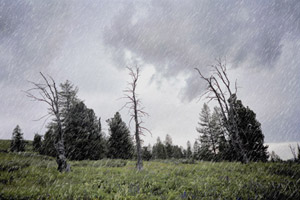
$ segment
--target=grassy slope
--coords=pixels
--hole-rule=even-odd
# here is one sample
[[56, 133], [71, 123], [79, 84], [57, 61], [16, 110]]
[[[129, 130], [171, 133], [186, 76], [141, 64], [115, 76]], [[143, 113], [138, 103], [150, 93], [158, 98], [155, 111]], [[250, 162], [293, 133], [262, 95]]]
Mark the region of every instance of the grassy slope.
[[11, 140], [0, 140], [0, 151], [9, 151], [11, 142]]
[[161, 162], [145, 162], [144, 170], [138, 174], [135, 169], [135, 162], [131, 161], [113, 160], [87, 161], [81, 161], [71, 162], [72, 168], [72, 172], [62, 174], [57, 172], [55, 159], [31, 153], [0, 153], [0, 199], [36, 199], [41, 198], [54, 199], [143, 199], [236, 199], [240, 197], [243, 199], [300, 199], [300, 166], [295, 164], [273, 163], [252, 163], [247, 165], [243, 165], [239, 163], [218, 163], [202, 162], [195, 164], [177, 164], [171, 161]]
[[[4, 152], [2, 151], [8, 152], [10, 150], [11, 140], [0, 140], [0, 152]], [[26, 145], [25, 146], [25, 150], [28, 151], [32, 151], [32, 141], [28, 140], [25, 140]]]

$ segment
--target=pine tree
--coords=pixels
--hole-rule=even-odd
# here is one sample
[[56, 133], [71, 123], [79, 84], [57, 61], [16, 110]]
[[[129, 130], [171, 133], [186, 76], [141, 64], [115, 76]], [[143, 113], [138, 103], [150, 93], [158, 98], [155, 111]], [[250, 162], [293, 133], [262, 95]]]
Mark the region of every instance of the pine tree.
[[185, 157], [183, 153], [182, 148], [177, 145], [174, 145], [173, 148], [173, 158], [180, 159]]
[[200, 147], [198, 142], [197, 141], [196, 139], [193, 146], [193, 157], [195, 160], [199, 160], [199, 155]]
[[210, 125], [211, 129], [211, 137], [210, 135], [211, 144], [213, 152], [213, 156], [215, 161], [226, 160], [226, 159], [228, 156], [228, 150], [229, 146], [226, 137], [226, 130], [224, 126], [223, 125], [224, 122], [223, 121], [221, 112], [219, 107], [214, 107], [214, 110], [211, 117], [211, 121]]
[[[87, 108], [83, 102], [79, 100], [77, 96], [78, 88], [73, 86], [73, 85], [70, 81], [66, 81], [66, 82], [60, 85], [60, 90], [58, 93], [58, 98], [60, 113], [60, 119], [62, 128], [63, 136], [63, 144], [65, 145], [66, 157], [73, 160], [77, 160], [90, 159], [95, 160], [100, 159], [106, 156], [106, 142], [102, 135], [100, 122], [97, 119], [93, 110]], [[58, 134], [56, 129], [57, 119], [54, 119], [50, 124], [47, 133], [45, 134], [41, 152], [43, 154], [54, 156], [58, 153], [53, 149], [53, 147]]]
[[151, 146], [149, 145], [148, 147], [146, 146], [145, 145], [142, 149], [142, 154], [143, 160], [149, 161], [152, 157], [151, 150]]
[[226, 130], [223, 126], [222, 116], [218, 107], [215, 107], [213, 112], [211, 115], [209, 107], [205, 104], [204, 105], [200, 115], [200, 119], [199, 126], [197, 130], [200, 134], [199, 140], [201, 145], [199, 150], [198, 153], [199, 158], [205, 160], [212, 160], [216, 161], [225, 159], [225, 157], [228, 152], [228, 146], [225, 134]]
[[64, 138], [66, 149], [66, 154], [68, 159], [75, 160], [81, 160], [88, 159], [95, 160], [100, 159], [104, 157], [104, 141], [100, 131], [99, 133], [99, 124], [96, 116], [93, 110], [86, 107], [86, 105], [82, 102], [77, 102], [71, 106], [65, 118], [64, 123]]
[[33, 145], [33, 150], [37, 152], [40, 152], [41, 151], [42, 143], [42, 136], [38, 134], [35, 134], [34, 137], [32, 145]]
[[187, 145], [186, 156], [187, 159], [193, 158], [192, 157], [191, 145], [190, 141], [187, 141]]
[[105, 158], [107, 157], [108, 151], [108, 139], [105, 134], [106, 133], [102, 131], [101, 118], [101, 116], [98, 120], [98, 140], [99, 138], [97, 145], [98, 145], [96, 149], [99, 149], [96, 151], [99, 151], [100, 155], [99, 153], [100, 158], [99, 156], [100, 159]]
[[270, 161], [273, 162], [281, 162], [282, 161], [280, 157], [273, 151], [272, 151], [270, 155]]
[[22, 133], [20, 128], [18, 124], [13, 131], [12, 136], [11, 144], [10, 149], [11, 152], [18, 152], [25, 151], [25, 142], [23, 138], [23, 133]]
[[153, 155], [154, 159], [166, 159], [167, 157], [167, 153], [165, 147], [165, 146], [161, 141], [159, 137], [157, 138], [157, 142], [153, 147]]
[[211, 160], [213, 156], [212, 154], [213, 154], [211, 150], [212, 149], [211, 144], [211, 135], [212, 131], [211, 122], [211, 116], [210, 109], [207, 104], [204, 104], [199, 117], [200, 121], [199, 123], [198, 121], [199, 128], [198, 126], [196, 130], [200, 133], [199, 139], [200, 143], [199, 155], [199, 159], [204, 160]]
[[108, 143], [108, 155], [110, 158], [131, 159], [133, 155], [133, 145], [132, 140], [130, 136], [130, 132], [125, 122], [122, 121], [121, 115], [120, 115], [118, 111], [114, 116], [114, 117], [108, 120], [107, 121], [109, 128], [110, 138], [109, 136]]
[[72, 106], [81, 101], [77, 98], [78, 88], [73, 85], [69, 80], [66, 80], [64, 83], [60, 84], [59, 101], [59, 102], [61, 109], [61, 114], [63, 125], [65, 120]]
[[[267, 149], [268, 147], [264, 145], [264, 136], [261, 129], [261, 125], [256, 119], [256, 114], [248, 107], [244, 107], [241, 101], [235, 98], [231, 98], [232, 100], [230, 110], [229, 121], [236, 121], [236, 129], [232, 129], [230, 133], [230, 138], [231, 145], [235, 145], [234, 141], [240, 140], [241, 147], [245, 153], [247, 158], [251, 161], [267, 161], [268, 157]], [[235, 151], [235, 160], [243, 161], [243, 156], [240, 151]], [[234, 120], [230, 119], [234, 117]], [[238, 136], [240, 138], [235, 138]], [[236, 133], [235, 131], [239, 131]]]
[[165, 140], [164, 144], [165, 143], [166, 156], [168, 159], [173, 157], [173, 149], [172, 140], [171, 136], [167, 134]]
[[55, 157], [57, 156], [57, 152], [55, 147], [55, 143], [57, 135], [56, 130], [56, 124], [54, 123], [50, 123], [47, 128], [49, 129], [45, 132], [44, 139], [43, 139], [41, 148], [40, 153], [41, 154], [50, 156]]

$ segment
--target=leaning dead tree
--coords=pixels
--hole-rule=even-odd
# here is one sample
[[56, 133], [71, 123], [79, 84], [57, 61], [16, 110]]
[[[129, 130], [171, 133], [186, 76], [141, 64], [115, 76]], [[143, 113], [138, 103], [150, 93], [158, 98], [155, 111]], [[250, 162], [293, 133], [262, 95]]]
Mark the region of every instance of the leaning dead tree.
[[[57, 126], [57, 133], [55, 143], [55, 148], [57, 153], [57, 157], [56, 159], [58, 166], [58, 170], [61, 172], [66, 172], [70, 171], [70, 166], [67, 162], [66, 155], [65, 157], [64, 137], [63, 133], [61, 115], [61, 111], [59, 101], [59, 93], [56, 86], [54, 79], [50, 76], [47, 78], [40, 72], [41, 75], [43, 79], [44, 83], [40, 83], [30, 82], [33, 86], [34, 87], [26, 91], [25, 92], [29, 98], [34, 99], [32, 100], [37, 101], [45, 103], [49, 106], [49, 111], [48, 115], [56, 117], [55, 118], [55, 122]], [[35, 92], [39, 93], [37, 94], [39, 95], [32, 94]]]
[[143, 122], [142, 118], [149, 115], [147, 114], [141, 106], [141, 102], [136, 92], [137, 84], [140, 74], [140, 68], [136, 66], [134, 67], [127, 67], [128, 71], [129, 69], [129, 74], [132, 80], [128, 83], [128, 87], [124, 90], [124, 98], [128, 100], [127, 101], [123, 107], [124, 108], [125, 107], [129, 109], [130, 117], [129, 125], [133, 119], [135, 123], [135, 134], [137, 153], [137, 162], [136, 166], [138, 171], [142, 170], [143, 168], [142, 156], [141, 147], [141, 141], [140, 136], [143, 135], [144, 130], [150, 132], [148, 129], [142, 126]]
[[209, 101], [216, 100], [218, 103], [222, 114], [224, 126], [228, 133], [234, 133], [233, 142], [233, 147], [236, 152], [240, 152], [242, 159], [244, 163], [248, 163], [249, 159], [244, 148], [239, 132], [237, 118], [237, 113], [234, 106], [237, 100], [236, 96], [237, 90], [237, 84], [235, 81], [234, 88], [234, 92], [231, 90], [232, 86], [227, 74], [227, 70], [226, 63], [222, 63], [222, 59], [217, 59], [217, 64], [211, 66], [212, 70], [212, 74], [208, 77], [204, 76], [198, 68], [194, 68], [199, 73], [201, 79], [207, 83], [207, 87], [205, 92], [203, 93], [201, 97], [205, 96]]

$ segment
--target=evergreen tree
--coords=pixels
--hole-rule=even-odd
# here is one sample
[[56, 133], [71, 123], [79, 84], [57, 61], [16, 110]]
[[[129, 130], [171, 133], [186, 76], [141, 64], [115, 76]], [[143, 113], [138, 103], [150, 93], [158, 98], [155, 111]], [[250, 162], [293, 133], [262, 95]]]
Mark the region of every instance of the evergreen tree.
[[120, 115], [118, 111], [114, 116], [114, 117], [108, 120], [107, 121], [109, 128], [110, 136], [108, 140], [108, 155], [111, 159], [112, 158], [131, 159], [133, 156], [133, 145], [132, 140], [130, 136], [130, 132], [125, 122], [122, 121], [121, 115]]
[[56, 131], [56, 127], [55, 123], [50, 123], [48, 126], [48, 130], [46, 132], [44, 136], [44, 141], [43, 139], [42, 144], [40, 152], [41, 154], [50, 156], [55, 157], [56, 157], [57, 153], [55, 147], [55, 143], [57, 134], [55, 133]]
[[164, 144], [165, 143], [166, 156], [168, 159], [173, 157], [173, 151], [172, 140], [171, 136], [167, 134], [165, 140]]
[[[247, 158], [251, 161], [267, 161], [268, 157], [267, 149], [268, 147], [264, 145], [264, 135], [262, 134], [261, 125], [256, 119], [256, 114], [248, 107], [244, 107], [241, 101], [233, 97], [230, 104], [231, 105], [229, 115], [229, 122], [234, 121], [236, 122], [236, 129], [232, 129], [230, 133], [230, 138], [231, 145], [235, 145], [234, 141], [240, 140], [241, 146], [246, 154]], [[241, 155], [241, 151], [235, 151], [234, 156], [235, 160], [243, 161], [243, 155]], [[232, 126], [235, 127], [234, 123]], [[238, 136], [240, 138], [235, 138]], [[235, 131], [239, 131], [236, 133]], [[230, 118], [235, 118], [233, 119]]]
[[[106, 156], [106, 142], [102, 135], [101, 128], [101, 123], [97, 119], [93, 110], [87, 108], [83, 102], [79, 100], [77, 96], [78, 88], [73, 86], [73, 84], [69, 81], [64, 82], [66, 83], [60, 84], [59, 99], [58, 98], [59, 105], [63, 136], [63, 142], [65, 146], [66, 153], [66, 157], [73, 160], [77, 160], [90, 159], [95, 160], [100, 159]], [[48, 130], [44, 137], [41, 153], [46, 155], [55, 156], [57, 152], [53, 149], [55, 141], [57, 137], [56, 122], [55, 118], [54, 122], [51, 122]]]
[[88, 159], [95, 160], [103, 158], [105, 155], [105, 150], [104, 152], [105, 147], [103, 138], [99, 129], [99, 124], [94, 112], [92, 109], [88, 109], [85, 104], [81, 101], [76, 103], [71, 106], [65, 118], [64, 123], [64, 138], [66, 150], [66, 154], [69, 159], [74, 160], [79, 160]]
[[145, 145], [142, 149], [142, 154], [143, 160], [149, 161], [152, 157], [150, 144], [148, 147], [146, 146]]
[[226, 133], [227, 133], [225, 128], [223, 125], [223, 118], [219, 107], [214, 107], [214, 110], [211, 117], [211, 123], [210, 125], [211, 129], [211, 133], [210, 137], [213, 154], [213, 158], [215, 161], [226, 160], [228, 156], [229, 150], [229, 145], [226, 138]]
[[200, 148], [199, 144], [196, 139], [193, 146], [193, 157], [195, 160], [199, 160], [199, 156]]
[[189, 140], [187, 143], [186, 157], [188, 159], [192, 158], [191, 144]]
[[210, 126], [210, 133], [209, 137], [210, 143], [211, 148], [214, 155], [216, 158], [217, 153], [219, 149], [219, 137], [221, 132], [221, 128], [219, 122], [219, 117], [217, 111], [216, 113], [216, 108], [215, 108], [213, 113], [211, 117]]
[[101, 118], [99, 118], [98, 121], [98, 130], [99, 140], [100, 138], [98, 145], [99, 145], [97, 149], [99, 150], [100, 154], [100, 158], [103, 159], [101, 158], [106, 158], [108, 153], [108, 139], [105, 134], [106, 133], [102, 131]]
[[66, 118], [70, 110], [76, 103], [80, 102], [80, 101], [77, 96], [78, 90], [78, 88], [73, 85], [70, 81], [66, 80], [65, 83], [60, 84], [59, 101], [59, 102], [61, 109], [61, 114], [63, 125], [64, 123]]
[[12, 136], [11, 144], [10, 148], [11, 152], [18, 152], [25, 151], [25, 142], [23, 138], [23, 133], [22, 133], [20, 128], [18, 124], [13, 131]]
[[273, 162], [281, 162], [282, 161], [280, 157], [273, 151], [272, 151], [270, 155], [270, 161]]
[[42, 143], [42, 136], [38, 134], [35, 134], [34, 137], [32, 145], [33, 145], [33, 150], [37, 152], [40, 152], [41, 151]]
[[182, 148], [177, 145], [174, 145], [173, 148], [173, 158], [180, 159], [185, 157], [182, 151]]
[[200, 134], [199, 140], [201, 145], [199, 150], [198, 153], [199, 159], [206, 160], [212, 160], [216, 161], [219, 160], [223, 160], [225, 155], [228, 153], [228, 147], [225, 135], [225, 130], [223, 126], [222, 116], [219, 110], [219, 108], [215, 107], [213, 112], [211, 115], [210, 110], [206, 103], [204, 105], [200, 115], [200, 119], [199, 126], [197, 130]]
[[165, 146], [161, 141], [159, 137], [157, 138], [157, 142], [153, 147], [153, 158], [156, 159], [166, 159], [167, 157], [167, 153], [165, 147]]
[[198, 122], [199, 127], [196, 129], [200, 134], [199, 138], [200, 144], [199, 155], [199, 159], [204, 160], [211, 160], [213, 156], [212, 154], [211, 137], [212, 130], [211, 123], [211, 115], [210, 110], [207, 104], [204, 104], [199, 117], [200, 121], [201, 122]]

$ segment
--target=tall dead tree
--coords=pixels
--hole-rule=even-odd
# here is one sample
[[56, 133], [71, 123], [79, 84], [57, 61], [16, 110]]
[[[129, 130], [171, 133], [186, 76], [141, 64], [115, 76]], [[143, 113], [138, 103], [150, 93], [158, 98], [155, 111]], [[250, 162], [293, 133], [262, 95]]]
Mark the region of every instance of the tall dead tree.
[[237, 120], [237, 113], [234, 104], [236, 103], [237, 83], [235, 82], [234, 88], [235, 92], [232, 92], [231, 83], [228, 77], [227, 72], [226, 62], [223, 64], [221, 59], [217, 59], [217, 64], [211, 66], [212, 70], [212, 74], [208, 77], [205, 77], [198, 68], [194, 68], [199, 73], [201, 79], [205, 81], [207, 85], [206, 91], [201, 95], [206, 97], [209, 101], [216, 100], [219, 104], [223, 119], [224, 126], [229, 133], [234, 133], [233, 146], [236, 152], [240, 152], [242, 156], [243, 163], [248, 163], [249, 159], [243, 146], [239, 133], [238, 125]]
[[[59, 101], [59, 93], [56, 86], [54, 79], [50, 76], [47, 78], [40, 72], [41, 75], [44, 81], [44, 83], [40, 83], [30, 82], [33, 86], [34, 87], [26, 91], [25, 92], [29, 98], [33, 99], [35, 101], [43, 102], [47, 104], [49, 107], [49, 112], [46, 116], [50, 115], [55, 117], [55, 121], [57, 126], [55, 145], [56, 153], [57, 151], [57, 156], [56, 160], [58, 165], [58, 170], [61, 172], [66, 172], [70, 171], [70, 166], [67, 162], [66, 155], [65, 157], [64, 137], [63, 133], [61, 115], [61, 111]], [[38, 95], [33, 94], [34, 91], [38, 92]]]
[[128, 83], [128, 87], [124, 90], [124, 98], [128, 100], [122, 108], [126, 107], [129, 109], [130, 117], [129, 125], [133, 119], [135, 123], [135, 134], [137, 153], [137, 162], [136, 166], [138, 171], [142, 170], [143, 168], [142, 156], [141, 143], [140, 135], [143, 135], [143, 132], [146, 131], [150, 132], [148, 129], [142, 126], [143, 122], [142, 118], [149, 115], [147, 114], [141, 106], [141, 102], [136, 92], [137, 84], [140, 74], [140, 68], [136, 66], [134, 67], [127, 67], [128, 71], [129, 69], [129, 74], [132, 80]]

